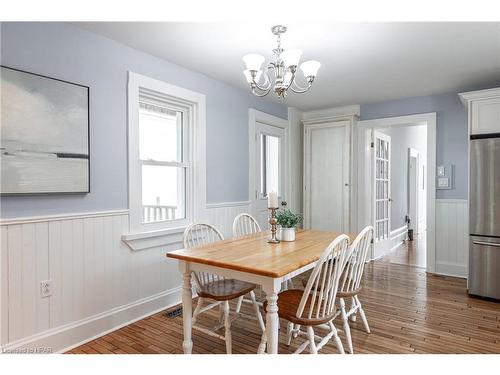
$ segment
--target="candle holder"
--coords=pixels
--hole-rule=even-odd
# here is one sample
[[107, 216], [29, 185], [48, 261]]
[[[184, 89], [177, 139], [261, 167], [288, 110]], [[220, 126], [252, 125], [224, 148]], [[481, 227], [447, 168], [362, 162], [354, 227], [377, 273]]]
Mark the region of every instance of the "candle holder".
[[276, 212], [278, 208], [269, 208], [270, 212], [271, 211], [268, 222], [269, 222], [271, 229], [271, 238], [266, 242], [271, 243], [280, 243], [280, 240], [276, 238], [277, 226]]

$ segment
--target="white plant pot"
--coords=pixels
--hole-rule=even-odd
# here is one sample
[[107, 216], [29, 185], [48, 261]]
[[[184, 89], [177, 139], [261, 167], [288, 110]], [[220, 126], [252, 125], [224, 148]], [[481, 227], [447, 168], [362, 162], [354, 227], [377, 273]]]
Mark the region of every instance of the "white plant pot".
[[295, 228], [281, 228], [281, 240], [287, 242], [296, 240], [295, 239]]

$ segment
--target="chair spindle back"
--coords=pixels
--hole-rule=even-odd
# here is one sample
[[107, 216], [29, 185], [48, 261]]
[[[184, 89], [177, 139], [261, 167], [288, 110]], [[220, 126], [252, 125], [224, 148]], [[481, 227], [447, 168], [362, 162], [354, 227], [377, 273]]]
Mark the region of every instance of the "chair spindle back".
[[341, 276], [344, 271], [351, 254], [351, 250], [348, 245], [349, 237], [344, 234], [339, 236], [329, 244], [321, 256], [311, 274], [302, 296], [296, 315], [298, 318], [317, 319], [321, 319], [335, 314], [335, 300]]
[[342, 283], [340, 289], [343, 292], [353, 292], [359, 288], [363, 274], [365, 265], [372, 240], [374, 236], [374, 228], [371, 226], [367, 226], [360, 232], [350, 247], [352, 248], [352, 254], [343, 277]]
[[238, 237], [242, 236], [256, 233], [261, 231], [260, 226], [254, 217], [247, 213], [242, 213], [237, 215], [233, 222], [233, 236]]
[[[195, 223], [188, 226], [184, 232], [183, 239], [184, 247], [189, 248], [201, 246], [215, 242], [224, 240], [223, 236], [218, 229], [211, 225], [202, 223]], [[207, 284], [224, 279], [224, 277], [204, 272], [193, 272], [195, 278], [195, 282], [199, 288]]]

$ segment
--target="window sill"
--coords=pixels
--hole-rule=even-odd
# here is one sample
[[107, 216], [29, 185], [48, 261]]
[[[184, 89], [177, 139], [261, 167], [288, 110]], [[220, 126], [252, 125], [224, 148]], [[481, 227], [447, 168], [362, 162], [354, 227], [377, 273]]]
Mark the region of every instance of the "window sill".
[[179, 248], [179, 244], [182, 248], [183, 238], [183, 234], [186, 227], [185, 226], [145, 232], [123, 234], [121, 238], [124, 243], [133, 251], [138, 251], [161, 247], [172, 251], [175, 247]]

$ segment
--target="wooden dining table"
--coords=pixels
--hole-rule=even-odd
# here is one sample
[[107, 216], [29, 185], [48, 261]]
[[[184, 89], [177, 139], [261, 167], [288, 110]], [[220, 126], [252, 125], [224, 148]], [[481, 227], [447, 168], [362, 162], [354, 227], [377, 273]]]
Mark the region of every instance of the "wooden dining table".
[[[267, 353], [278, 354], [278, 343], [279, 323], [277, 302], [282, 283], [312, 268], [328, 245], [342, 233], [312, 230], [299, 230], [296, 235], [296, 240], [291, 242], [282, 242], [275, 244], [266, 242], [271, 235], [268, 231], [212, 243], [207, 245], [174, 251], [167, 253], [167, 257], [177, 259], [179, 263], [179, 269], [183, 277], [182, 294], [183, 318], [183, 331], [184, 335], [183, 348], [185, 354], [191, 354], [193, 345], [192, 340], [192, 291], [191, 276], [192, 272], [204, 272], [261, 285], [267, 300], [266, 328], [267, 336]], [[349, 235], [351, 242], [355, 236]]]

